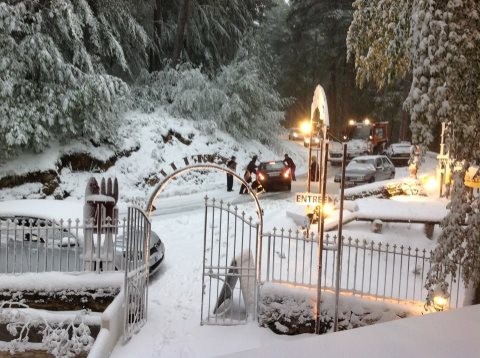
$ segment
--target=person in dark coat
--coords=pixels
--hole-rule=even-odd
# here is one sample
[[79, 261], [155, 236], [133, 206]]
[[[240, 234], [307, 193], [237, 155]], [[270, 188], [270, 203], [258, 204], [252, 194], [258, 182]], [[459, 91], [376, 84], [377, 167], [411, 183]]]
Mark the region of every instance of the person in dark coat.
[[[247, 183], [251, 183], [252, 181], [252, 175], [257, 173], [256, 172], [257, 168], [256, 163], [257, 159], [257, 155], [253, 155], [252, 159], [248, 164], [246, 170], [244, 174], [244, 179]], [[243, 194], [247, 193], [247, 189], [245, 185], [243, 183], [241, 187], [239, 194]]]
[[290, 168], [291, 176], [293, 181], [296, 181], [295, 172], [296, 166], [292, 159], [287, 155], [289, 154], [285, 154], [285, 156], [284, 163]]
[[[232, 156], [230, 160], [226, 163], [227, 168], [235, 172], [236, 170], [237, 163], [236, 162], [236, 157], [234, 156]], [[229, 192], [233, 191], [233, 175], [227, 173], [227, 191]]]
[[312, 156], [310, 168], [310, 181], [315, 182], [319, 180], [319, 164], [318, 164], [316, 156]]

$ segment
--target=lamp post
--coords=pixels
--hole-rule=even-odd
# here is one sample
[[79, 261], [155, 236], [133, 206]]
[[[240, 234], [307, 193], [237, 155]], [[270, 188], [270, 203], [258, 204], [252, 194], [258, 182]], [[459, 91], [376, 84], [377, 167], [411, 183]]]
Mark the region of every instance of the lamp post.
[[[326, 204], [326, 186], [328, 151], [328, 143], [325, 139], [322, 143], [322, 163], [320, 181], [319, 180], [321, 199], [321, 203], [319, 221], [317, 227], [318, 244], [317, 257], [318, 262], [317, 279], [317, 291], [316, 312], [316, 316], [315, 333], [320, 335], [320, 325], [321, 303], [322, 268], [323, 264], [322, 262], [323, 244], [324, 227], [325, 219], [324, 211]], [[324, 128], [324, 129], [326, 133], [326, 128]]]

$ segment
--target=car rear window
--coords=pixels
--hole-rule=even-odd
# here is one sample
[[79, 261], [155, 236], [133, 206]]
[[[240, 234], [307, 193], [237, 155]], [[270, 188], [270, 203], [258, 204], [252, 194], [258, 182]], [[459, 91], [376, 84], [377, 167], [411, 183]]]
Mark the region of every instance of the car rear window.
[[281, 161], [276, 161], [272, 162], [262, 163], [259, 165], [259, 169], [262, 170], [280, 170], [284, 168], [285, 168], [286, 165]]
[[374, 165], [375, 162], [373, 158], [371, 159], [356, 159], [352, 160], [352, 163], [361, 164], [369, 164]]

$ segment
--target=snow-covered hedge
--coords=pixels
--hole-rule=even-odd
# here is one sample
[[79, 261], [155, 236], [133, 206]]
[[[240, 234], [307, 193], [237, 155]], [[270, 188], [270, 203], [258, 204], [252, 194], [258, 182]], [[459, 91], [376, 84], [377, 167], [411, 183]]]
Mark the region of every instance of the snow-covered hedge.
[[[268, 327], [276, 333], [291, 335], [306, 333], [315, 333], [315, 323], [316, 289], [312, 289], [297, 287], [292, 287], [279, 284], [265, 283], [261, 288], [260, 310], [259, 319], [262, 325]], [[407, 317], [421, 315], [424, 310], [423, 306], [415, 305], [396, 304], [377, 301], [372, 301], [355, 297], [342, 295], [339, 304], [339, 330], [345, 330]], [[321, 299], [321, 321], [320, 332], [325, 333], [333, 331], [335, 295], [329, 292], [322, 292]]]

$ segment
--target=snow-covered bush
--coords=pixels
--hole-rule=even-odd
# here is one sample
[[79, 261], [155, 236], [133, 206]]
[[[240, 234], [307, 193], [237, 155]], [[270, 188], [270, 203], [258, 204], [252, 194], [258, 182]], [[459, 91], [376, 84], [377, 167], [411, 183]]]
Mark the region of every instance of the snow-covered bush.
[[11, 354], [18, 352], [24, 352], [28, 347], [30, 330], [35, 329], [39, 331], [42, 337], [42, 344], [48, 352], [52, 354], [56, 357], [74, 357], [81, 353], [89, 351], [94, 341], [89, 328], [82, 320], [82, 314], [78, 315], [73, 319], [60, 322], [50, 322], [40, 316], [22, 311], [22, 309], [28, 309], [28, 306], [15, 302], [3, 302], [0, 306], [0, 324], [6, 324], [7, 331], [13, 336], [17, 336], [10, 343], [9, 349]]
[[255, 58], [250, 59], [245, 55], [239, 55], [236, 60], [227, 66], [223, 66], [221, 70], [215, 77], [211, 78], [199, 69], [186, 65], [175, 68], [167, 67], [162, 71], [149, 74], [145, 73], [140, 77], [132, 91], [132, 107], [149, 112], [159, 105], [164, 105], [171, 114], [195, 120], [198, 128], [206, 130], [216, 128], [222, 129], [236, 137], [240, 137], [259, 140], [263, 143], [273, 143], [280, 128], [280, 122], [283, 118], [282, 106], [283, 102], [268, 80], [263, 77]]

